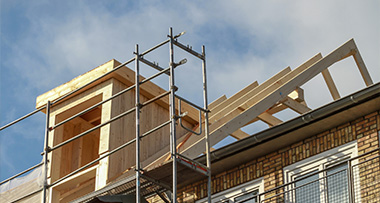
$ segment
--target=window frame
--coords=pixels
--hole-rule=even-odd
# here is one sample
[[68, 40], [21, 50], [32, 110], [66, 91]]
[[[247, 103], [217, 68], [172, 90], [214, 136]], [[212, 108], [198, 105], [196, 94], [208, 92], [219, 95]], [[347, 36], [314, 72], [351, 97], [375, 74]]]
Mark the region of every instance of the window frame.
[[[253, 180], [243, 184], [237, 186], [217, 193], [212, 195], [211, 198], [211, 202], [213, 203], [220, 202], [224, 202], [228, 199], [228, 202], [234, 202], [235, 198], [248, 193], [258, 190], [257, 194], [264, 192], [264, 178], [260, 178]], [[207, 198], [203, 198], [203, 199], [196, 201], [196, 203], [202, 203], [207, 202]]]
[[[327, 198], [326, 193], [326, 188], [324, 188], [327, 183], [323, 183], [324, 179], [320, 179], [321, 178], [326, 176], [327, 171], [323, 171], [324, 169], [338, 165], [344, 163], [344, 161], [357, 156], [358, 152], [357, 147], [357, 141], [352, 141], [352, 142], [342, 145], [318, 154], [295, 163], [288, 166], [283, 169], [285, 184], [296, 180], [297, 177], [304, 176], [311, 173], [317, 170], [322, 172], [317, 173], [321, 182], [320, 187], [320, 200], [324, 200]], [[295, 189], [289, 193], [286, 193], [285, 197], [287, 201], [291, 202], [295, 201], [293, 194], [295, 194]], [[290, 190], [295, 186], [292, 184], [288, 186], [287, 185], [286, 190]], [[354, 164], [358, 161], [355, 160], [350, 163]]]

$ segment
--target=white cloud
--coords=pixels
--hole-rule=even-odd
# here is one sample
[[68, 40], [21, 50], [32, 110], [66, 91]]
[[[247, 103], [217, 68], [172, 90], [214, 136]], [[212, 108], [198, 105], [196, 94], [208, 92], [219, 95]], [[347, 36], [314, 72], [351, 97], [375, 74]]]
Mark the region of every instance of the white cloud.
[[[54, 78], [65, 73], [69, 73], [71, 78], [103, 63], [112, 58], [123, 60], [131, 58], [135, 43], [140, 43], [142, 47], [147, 47], [161, 41], [166, 34], [169, 26], [174, 26], [175, 31], [190, 30], [188, 39], [196, 39], [195, 44], [204, 43], [215, 41], [220, 44], [210, 46], [218, 49], [207, 49], [208, 56], [215, 56], [219, 58], [208, 58], [210, 74], [221, 75], [233, 75], [232, 84], [225, 84], [227, 87], [231, 85], [239, 88], [251, 82], [246, 80], [263, 80], [288, 65], [295, 67], [318, 52], [326, 54], [350, 38], [355, 36], [363, 53], [379, 52], [378, 44], [378, 26], [374, 17], [377, 11], [375, 7], [365, 3], [349, 2], [326, 3], [325, 1], [309, 2], [298, 1], [294, 3], [273, 1], [265, 2], [251, 2], [237, 1], [232, 4], [226, 1], [200, 4], [186, 2], [182, 3], [165, 4], [161, 2], [152, 4], [144, 2], [134, 6], [134, 10], [124, 13], [112, 13], [104, 8], [98, 8], [95, 12], [84, 3], [78, 4], [79, 8], [67, 14], [66, 18], [39, 19], [37, 15], [30, 15], [30, 18], [37, 18], [34, 32], [39, 31], [28, 37], [22, 42], [31, 47], [38, 46], [37, 54], [43, 59], [43, 64], [37, 59], [32, 60], [27, 54], [19, 53], [23, 61], [28, 60], [31, 65], [38, 68], [28, 72], [31, 81], [38, 81], [43, 89], [48, 88], [48, 84], [58, 80]], [[378, 65], [377, 59], [368, 59], [368, 65], [372, 67]], [[241, 38], [231, 39], [227, 32], [236, 32]], [[216, 29], [207, 31], [212, 33], [204, 33], [201, 29], [208, 26]], [[238, 48], [242, 44], [248, 44], [248, 48], [243, 52]], [[352, 15], [356, 11], [361, 15]], [[45, 80], [38, 80], [42, 75]], [[370, 72], [378, 73], [371, 68]], [[239, 77], [239, 73], [253, 73], [243, 74]], [[270, 74], [265, 74], [268, 69]]]

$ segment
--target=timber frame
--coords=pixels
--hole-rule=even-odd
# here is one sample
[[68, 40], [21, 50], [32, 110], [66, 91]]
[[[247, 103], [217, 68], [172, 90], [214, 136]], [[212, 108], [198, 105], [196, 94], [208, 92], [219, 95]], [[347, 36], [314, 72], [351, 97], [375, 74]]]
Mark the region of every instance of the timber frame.
[[[51, 200], [55, 202], [67, 202], [82, 196], [87, 193], [99, 190], [123, 177], [135, 173], [135, 202], [140, 202], [142, 198], [153, 193], [161, 194], [162, 187], [171, 190], [173, 200], [177, 200], [177, 169], [183, 165], [199, 173], [208, 176], [211, 182], [211, 175], [209, 167], [198, 163], [178, 153], [175, 146], [177, 138], [182, 139], [186, 133], [199, 124], [202, 119], [202, 113], [205, 121], [205, 135], [208, 140], [208, 119], [206, 69], [204, 46], [200, 54], [179, 43], [177, 39], [181, 34], [174, 36], [170, 27], [169, 39], [144, 53], [140, 54], [138, 44], [136, 47], [134, 60], [135, 66], [135, 72], [124, 66], [129, 62], [122, 64], [113, 60], [77, 78], [42, 95], [37, 98], [37, 108], [47, 105], [48, 135], [47, 160], [52, 160], [47, 164], [50, 169], [46, 176], [49, 183], [44, 191], [49, 188]], [[185, 64], [188, 59], [183, 59], [178, 63], [174, 62], [174, 45], [202, 60], [204, 107], [200, 107], [176, 94], [177, 88], [174, 83], [174, 69], [178, 66]], [[160, 184], [152, 178], [144, 177], [143, 162], [150, 158], [166, 145], [169, 145], [172, 163], [172, 184]], [[165, 44], [169, 44], [170, 52], [170, 61], [169, 68], [164, 69], [144, 58], [144, 55]], [[167, 91], [149, 81], [163, 74], [169, 75], [169, 90]], [[140, 63], [143, 63], [159, 71], [159, 72], [147, 78], [140, 76]], [[90, 81], [90, 85], [78, 90], [82, 84]], [[156, 186], [148, 187], [141, 185], [155, 183]], [[178, 118], [182, 128], [177, 129]], [[205, 150], [209, 152], [209, 147], [206, 142]], [[62, 99], [60, 95], [69, 95]], [[99, 81], [92, 79], [102, 77]], [[165, 119], [164, 113], [168, 115]], [[51, 100], [55, 105], [51, 105]]]
[[[210, 144], [213, 146], [225, 138], [230, 135], [238, 139], [244, 138], [250, 136], [239, 129], [254, 122], [260, 120], [273, 127], [283, 122], [279, 119], [272, 115], [284, 109], [289, 108], [298, 113], [303, 114], [311, 110], [305, 103], [303, 91], [300, 87], [320, 73], [323, 74], [324, 78], [332, 96], [336, 100], [340, 98], [338, 91], [327, 68], [339, 61], [351, 56], [353, 57], [364, 81], [367, 86], [374, 84], [372, 80], [356, 45], [352, 38], [341, 46], [323, 58], [320, 52], [293, 70], [288, 67], [284, 69], [260, 85], [256, 82], [252, 83], [242, 90], [229, 98], [222, 96], [209, 106], [212, 106], [210, 116]], [[180, 152], [189, 157], [195, 158], [203, 152], [200, 146], [204, 145], [205, 140], [200, 136], [192, 136], [185, 141], [187, 142], [179, 144]], [[153, 167], [158, 163], [162, 162], [162, 158], [169, 156], [166, 154], [149, 165]]]
[[[369, 86], [373, 84], [372, 80], [362, 59], [353, 38], [324, 57], [320, 52], [293, 70], [288, 67], [284, 69], [260, 85], [255, 81], [229, 98], [224, 95], [209, 104], [210, 114], [209, 118], [210, 126], [210, 137], [209, 141], [211, 146], [215, 145], [229, 135], [239, 140], [251, 136], [240, 129], [241, 128], [259, 120], [267, 123], [270, 127], [283, 123], [280, 119], [276, 118], [273, 114], [288, 108], [300, 114], [304, 114], [312, 110], [306, 104], [301, 86], [321, 72], [323, 76], [332, 96], [336, 100], [340, 98], [338, 91], [330, 74], [327, 69], [335, 63], [348, 57], [353, 56], [366, 85]], [[167, 175], [171, 163], [168, 145], [147, 160], [142, 162], [146, 176], [153, 177], [162, 184], [168, 184], [170, 179]], [[195, 158], [204, 152], [203, 144], [207, 141], [201, 136], [196, 136], [190, 132], [182, 139], [177, 140], [178, 143], [177, 148], [180, 153], [190, 158]], [[186, 174], [193, 178], [190, 180], [184, 177], [179, 177], [180, 182], [178, 186], [182, 187], [196, 181], [202, 178], [184, 169], [180, 169], [182, 174]], [[97, 193], [93, 193], [84, 197], [77, 201], [95, 197]], [[111, 188], [117, 188], [110, 186], [102, 191], [108, 194]], [[196, 126], [192, 131], [198, 131], [200, 127]]]
[[[170, 28], [169, 39], [147, 51], [140, 54], [137, 45], [134, 58], [122, 64], [114, 59], [38, 97], [36, 101], [36, 110], [26, 117], [42, 110], [47, 114], [44, 159], [43, 163], [46, 170], [44, 188], [36, 192], [43, 192], [43, 201], [64, 202], [85, 202], [101, 196], [124, 194], [135, 194], [136, 202], [140, 202], [142, 197], [147, 198], [157, 195], [164, 201], [177, 202], [177, 188], [194, 182], [208, 175], [208, 201], [211, 202], [211, 162], [209, 156], [213, 146], [228, 136], [241, 140], [250, 136], [242, 128], [257, 121], [264, 121], [270, 128], [284, 122], [273, 115], [285, 109], [290, 109], [301, 115], [311, 111], [306, 104], [301, 86], [319, 74], [322, 75], [334, 100], [340, 99], [340, 95], [328, 68], [336, 62], [352, 56], [366, 85], [371, 86], [373, 82], [356, 45], [353, 39], [351, 39], [324, 57], [319, 53], [294, 69], [287, 67], [260, 85], [255, 81], [229, 98], [224, 95], [209, 104], [207, 100], [206, 64], [204, 46], [201, 54], [182, 44], [177, 39], [184, 33], [174, 36]], [[200, 107], [175, 94], [177, 88], [174, 83], [174, 69], [185, 62], [174, 63], [173, 45], [202, 60], [204, 107]], [[168, 43], [170, 50], [170, 67], [165, 69], [143, 58], [146, 54]], [[149, 80], [163, 74], [168, 74], [170, 86], [168, 92]], [[141, 62], [159, 71], [156, 75], [144, 79], [139, 73]], [[193, 160], [203, 153], [207, 154], [207, 160], [205, 164]], [[125, 66], [135, 61], [135, 72]], [[24, 119], [24, 117], [1, 128], [1, 130]], [[160, 115], [165, 113], [169, 114], [167, 122]], [[140, 148], [142, 138], [148, 145]], [[180, 121], [183, 128], [177, 127]], [[145, 137], [152, 132], [153, 136]], [[166, 191], [172, 191], [170, 196]], [[132, 142], [137, 145], [132, 147]], [[149, 103], [152, 107], [146, 107]], [[158, 143], [157, 139], [163, 141]]]

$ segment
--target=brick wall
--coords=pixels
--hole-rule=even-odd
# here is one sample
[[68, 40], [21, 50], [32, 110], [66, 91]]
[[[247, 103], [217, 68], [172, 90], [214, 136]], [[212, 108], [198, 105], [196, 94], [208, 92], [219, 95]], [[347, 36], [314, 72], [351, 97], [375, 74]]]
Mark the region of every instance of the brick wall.
[[[379, 152], [377, 151], [359, 159], [359, 165], [353, 167], [353, 169], [358, 171], [360, 185], [356, 186], [354, 192], [356, 197], [360, 197], [361, 202], [376, 202], [380, 201], [380, 169]], [[358, 155], [363, 154], [379, 147], [379, 135], [375, 131], [380, 129], [380, 115], [375, 113], [367, 116], [361, 121], [356, 124], [357, 128], [360, 133], [357, 137], [358, 151]]]
[[[284, 184], [282, 168], [294, 163], [328, 150], [352, 141], [357, 140], [358, 144], [358, 153], [359, 155], [379, 147], [379, 140], [378, 132], [380, 129], [380, 111], [378, 111], [359, 118], [355, 120], [324, 132], [282, 149], [271, 153], [265, 156], [251, 161], [247, 163], [219, 174], [213, 175], [212, 180], [212, 193], [214, 194], [253, 180], [260, 177], [264, 177], [264, 190], [266, 191], [280, 185]], [[193, 184], [180, 189], [178, 195], [181, 202], [193, 202], [207, 196], [207, 179]], [[274, 194], [266, 194], [270, 196]]]

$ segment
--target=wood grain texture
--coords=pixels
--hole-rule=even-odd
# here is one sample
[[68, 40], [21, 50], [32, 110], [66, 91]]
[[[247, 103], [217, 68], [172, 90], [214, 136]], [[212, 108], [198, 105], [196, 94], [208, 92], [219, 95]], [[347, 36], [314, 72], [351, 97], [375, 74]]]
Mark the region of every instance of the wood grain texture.
[[[222, 140], [225, 136], [249, 122], [264, 111], [283, 99], [297, 87], [302, 85], [330, 66], [348, 55], [350, 55], [352, 50], [356, 48], [356, 47], [352, 39], [323, 58], [318, 54], [310, 59], [287, 75], [293, 75], [289, 78], [283, 77], [288, 82], [282, 83], [275, 82], [262, 93], [257, 95], [258, 96], [257, 100], [251, 100], [246, 102], [243, 106], [247, 106], [246, 110], [241, 113], [236, 111], [236, 110], [229, 113], [229, 117], [224, 121], [217, 121], [222, 123], [219, 128], [211, 132], [210, 137], [211, 146]], [[199, 153], [204, 145], [205, 140], [202, 139], [187, 148], [183, 155], [194, 158], [199, 155]]]

